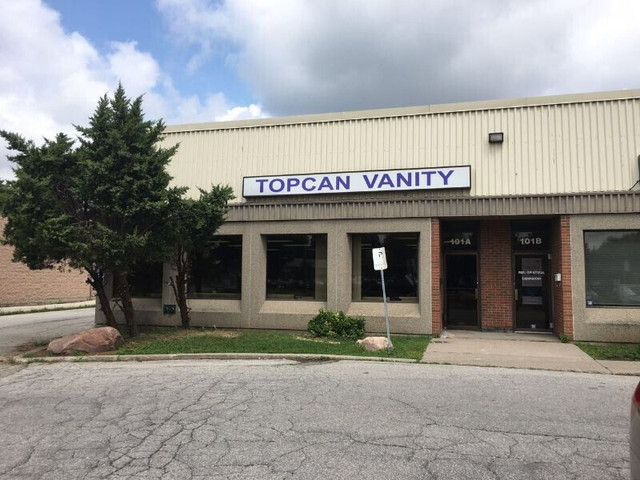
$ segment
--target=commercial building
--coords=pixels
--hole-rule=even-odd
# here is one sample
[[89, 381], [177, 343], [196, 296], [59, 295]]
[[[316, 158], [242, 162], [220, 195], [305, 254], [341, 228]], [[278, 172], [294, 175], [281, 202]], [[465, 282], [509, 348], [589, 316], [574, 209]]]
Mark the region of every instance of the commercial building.
[[[385, 272], [392, 332], [436, 335], [444, 328], [554, 332], [578, 340], [640, 342], [640, 199], [639, 174], [640, 134], [640, 90], [623, 91], [340, 113], [167, 127], [165, 145], [181, 145], [169, 168], [176, 185], [188, 186], [193, 193], [214, 183], [231, 184], [238, 197], [219, 233], [220, 245], [208, 257], [196, 259], [189, 292], [193, 325], [248, 328], [303, 329], [320, 307], [366, 317], [369, 331], [384, 331], [379, 272], [372, 270], [371, 248], [385, 246], [389, 266]], [[141, 323], [165, 325], [179, 323], [165, 265], [161, 282], [160, 266], [142, 282], [135, 303]]]
[[[86, 301], [93, 299], [91, 287], [86, 283], [86, 274], [79, 270], [73, 270], [67, 269], [62, 271], [57, 269], [31, 270], [23, 263], [12, 261], [14, 249], [10, 245], [0, 245], [0, 301], [0, 307], [40, 305]], [[0, 217], [0, 237], [5, 229], [6, 219]]]

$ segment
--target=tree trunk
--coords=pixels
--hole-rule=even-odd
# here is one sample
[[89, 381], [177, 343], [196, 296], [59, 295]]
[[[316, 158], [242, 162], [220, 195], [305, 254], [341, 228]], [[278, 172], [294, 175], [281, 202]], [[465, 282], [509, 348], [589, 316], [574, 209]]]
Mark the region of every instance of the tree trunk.
[[119, 291], [117, 292], [120, 298], [120, 307], [124, 315], [129, 335], [132, 337], [138, 336], [138, 329], [129, 286], [126, 272], [117, 272], [113, 274], [118, 276], [118, 283]]
[[100, 303], [100, 310], [104, 313], [107, 325], [114, 328], [118, 328], [114, 313], [111, 307], [111, 304], [107, 296], [102, 275], [97, 271], [88, 271], [89, 277], [87, 282], [95, 291]]
[[180, 311], [181, 320], [181, 324], [182, 328], [189, 328], [190, 324], [190, 317], [189, 312], [190, 310], [187, 304], [186, 295], [186, 290], [183, 282], [180, 278], [178, 273], [175, 278], [170, 276], [170, 284], [174, 293], [178, 307]]
[[190, 309], [187, 303], [187, 293], [186, 289], [188, 266], [188, 260], [183, 251], [177, 251], [173, 262], [176, 270], [176, 275], [170, 277], [170, 283], [180, 311], [182, 328], [189, 328], [190, 324]]

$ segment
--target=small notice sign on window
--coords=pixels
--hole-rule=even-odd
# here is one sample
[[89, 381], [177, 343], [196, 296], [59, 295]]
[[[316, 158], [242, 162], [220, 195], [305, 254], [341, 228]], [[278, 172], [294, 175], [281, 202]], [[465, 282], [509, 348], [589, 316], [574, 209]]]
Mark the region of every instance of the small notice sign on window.
[[518, 274], [521, 275], [522, 286], [538, 287], [543, 286], [543, 277], [545, 273], [542, 267], [542, 261], [540, 257], [526, 258], [522, 258], [522, 270], [518, 271]]
[[380, 248], [376, 248], [372, 249], [373, 261], [374, 266], [374, 270], [378, 271], [387, 269], [387, 264], [385, 248], [384, 247]]

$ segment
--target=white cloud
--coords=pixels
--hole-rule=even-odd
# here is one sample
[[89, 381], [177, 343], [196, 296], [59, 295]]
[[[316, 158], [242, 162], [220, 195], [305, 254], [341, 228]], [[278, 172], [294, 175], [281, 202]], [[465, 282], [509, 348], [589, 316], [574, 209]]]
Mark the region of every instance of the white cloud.
[[136, 42], [120, 43], [122, 42], [112, 42], [113, 51], [107, 55], [109, 70], [112, 75], [121, 80], [126, 87], [127, 91], [133, 96], [137, 96], [149, 91], [154, 88], [157, 84], [161, 74], [159, 65], [149, 53], [138, 51]]
[[640, 31], [637, 27], [640, 5], [636, 0], [528, 0], [490, 0], [479, 2], [464, 0], [385, 0], [271, 0], [267, 2], [244, 0], [155, 0], [176, 38], [200, 48], [192, 60], [194, 68], [216, 55], [236, 67], [264, 108], [275, 114], [292, 114], [521, 96], [630, 88], [637, 88], [640, 83]]
[[218, 117], [217, 118], [218, 121], [229, 121], [242, 120], [254, 118], [259, 118], [269, 116], [266, 112], [263, 112], [261, 106], [254, 104], [248, 106], [241, 106], [233, 107], [227, 110], [225, 114]]
[[221, 92], [208, 97], [205, 102], [201, 102], [199, 98], [195, 96], [188, 97], [183, 99], [179, 102], [176, 114], [177, 123], [219, 121], [229, 121], [264, 117], [268, 116], [258, 105], [252, 104], [248, 106], [238, 106], [234, 107], [229, 105], [225, 97]]
[[[248, 115], [265, 116], [260, 108], [230, 106], [222, 94], [211, 95], [204, 103], [197, 97], [184, 97], [174, 88], [171, 80], [163, 71], [151, 54], [139, 50], [135, 42], [112, 42], [106, 52], [101, 52], [79, 33], [64, 31], [58, 13], [38, 0], [0, 1], [0, 129], [17, 132], [38, 142], [44, 137], [52, 138], [59, 131], [74, 135], [75, 131], [72, 124], [86, 124], [100, 97], [114, 89], [120, 80], [131, 98], [144, 94], [144, 108], [148, 118], [164, 118], [167, 123], [215, 120], [239, 115], [236, 108], [247, 109]], [[5, 144], [0, 139], [0, 178], [12, 178], [11, 165], [5, 159], [8, 152]]]

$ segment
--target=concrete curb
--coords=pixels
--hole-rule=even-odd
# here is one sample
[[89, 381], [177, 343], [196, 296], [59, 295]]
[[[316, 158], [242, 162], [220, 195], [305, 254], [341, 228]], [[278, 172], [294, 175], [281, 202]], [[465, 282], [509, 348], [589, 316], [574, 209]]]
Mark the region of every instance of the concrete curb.
[[0, 315], [5, 315], [29, 313], [56, 311], [71, 309], [77, 309], [87, 307], [95, 307], [95, 300], [89, 300], [89, 301], [58, 304], [48, 304], [24, 306], [4, 307], [0, 307]]
[[569, 373], [580, 373], [606, 375], [620, 375], [620, 374], [612, 371], [603, 366], [602, 365], [603, 370], [576, 368], [569, 367], [567, 368], [555, 368], [546, 366], [526, 365], [517, 365], [519, 364], [505, 362], [501, 364], [493, 363], [486, 363], [466, 361], [458, 361], [454, 364], [453, 361], [441, 360], [423, 360], [419, 363], [427, 365], [440, 365], [459, 366], [485, 368], [497, 368], [514, 369]]
[[335, 355], [289, 354], [218, 353], [198, 353], [196, 354], [164, 354], [142, 355], [107, 355], [85, 356], [35, 357], [31, 358], [18, 356], [10, 357], [0, 357], [0, 363], [29, 364], [80, 363], [144, 362], [157, 361], [188, 360], [289, 360], [301, 362], [346, 361], [380, 362], [448, 366], [467, 366], [483, 368], [501, 368], [578, 373], [624, 376], [640, 376], [640, 362], [621, 362], [626, 364], [637, 363], [637, 367], [632, 369], [627, 365], [623, 368], [608, 368], [611, 366], [598, 362], [607, 372], [600, 371], [573, 369], [558, 369], [530, 366], [504, 365], [484, 365], [469, 363], [454, 363], [435, 361], [417, 361], [412, 359], [398, 358], [347, 356]]
[[640, 361], [609, 360], [596, 360], [597, 363], [614, 375], [629, 376], [640, 376]]
[[265, 360], [280, 359], [304, 362], [323, 361], [338, 361], [342, 360], [357, 361], [401, 363], [418, 363], [417, 360], [401, 358], [369, 357], [333, 355], [291, 354], [267, 354], [239, 353], [197, 353], [195, 354], [165, 354], [143, 355], [107, 355], [83, 356], [37, 357], [31, 358], [16, 356], [10, 361], [23, 364], [42, 363], [71, 363], [78, 362], [82, 363], [91, 362], [136, 362], [182, 360]]

